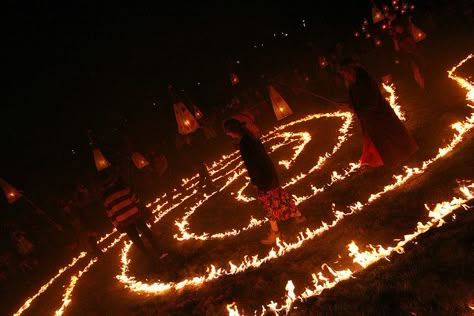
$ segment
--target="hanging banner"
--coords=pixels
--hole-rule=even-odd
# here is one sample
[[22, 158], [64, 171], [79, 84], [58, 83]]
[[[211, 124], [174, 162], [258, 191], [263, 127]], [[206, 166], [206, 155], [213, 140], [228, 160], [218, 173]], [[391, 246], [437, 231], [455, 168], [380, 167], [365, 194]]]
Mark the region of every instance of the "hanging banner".
[[273, 109], [276, 116], [277, 120], [280, 120], [294, 113], [292, 111], [291, 109], [287, 103], [281, 96], [274, 87], [270, 85], [271, 86], [268, 86], [270, 98], [272, 103]]
[[191, 113], [187, 108], [183, 102], [178, 102], [173, 105], [176, 119], [178, 127], [178, 132], [182, 135], [190, 134], [196, 130], [200, 127], [198, 123], [194, 117]]

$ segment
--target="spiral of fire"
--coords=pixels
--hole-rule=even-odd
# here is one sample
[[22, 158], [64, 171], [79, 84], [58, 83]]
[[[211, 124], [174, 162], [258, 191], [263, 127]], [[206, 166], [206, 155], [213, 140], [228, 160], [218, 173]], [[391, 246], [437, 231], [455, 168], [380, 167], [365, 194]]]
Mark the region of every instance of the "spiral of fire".
[[[417, 166], [405, 166], [400, 174], [394, 174], [391, 182], [377, 192], [373, 192], [366, 201], [356, 201], [344, 207], [332, 207], [333, 220], [329, 222], [323, 222], [317, 227], [306, 227], [300, 231], [296, 239], [291, 241], [279, 240], [265, 255], [247, 254], [238, 262], [229, 261], [227, 266], [220, 267], [212, 264], [205, 267], [205, 274], [193, 275], [176, 282], [146, 282], [135, 278], [129, 272], [131, 242], [123, 242], [124, 234], [113, 231], [99, 239], [103, 253], [116, 246], [123, 246], [120, 261], [120, 274], [115, 278], [133, 293], [158, 295], [187, 287], [196, 289], [203, 284], [230, 275], [234, 275], [252, 269], [256, 269], [291, 252], [304, 246], [307, 242], [316, 238], [334, 227], [343, 219], [361, 212], [369, 205], [389, 192], [399, 189], [414, 176], [426, 174], [431, 166], [451, 152], [463, 141], [463, 137], [474, 127], [474, 111], [468, 117], [451, 125], [453, 133], [447, 144], [440, 148], [435, 156], [423, 161]], [[160, 197], [147, 206], [153, 209], [155, 224], [175, 210], [180, 210], [186, 201], [195, 201], [175, 223], [178, 233], [173, 237], [180, 241], [195, 239], [201, 241], [234, 237], [264, 224], [267, 220], [250, 217], [248, 224], [231, 230], [211, 233], [204, 232], [198, 233], [191, 231], [189, 220], [203, 204], [209, 201], [218, 194], [228, 194], [231, 188], [240, 187], [230, 192], [237, 201], [244, 203], [252, 201], [244, 192], [249, 183], [245, 176], [245, 170], [237, 152], [233, 152], [214, 162], [209, 169], [214, 182], [219, 184], [216, 190], [206, 193], [198, 191], [198, 175], [182, 180], [182, 189], [170, 198]], [[459, 188], [459, 195], [454, 197], [449, 201], [441, 201], [431, 209], [427, 207], [429, 220], [424, 223], [418, 223], [411, 234], [405, 234], [393, 245], [367, 245], [360, 247], [354, 242], [347, 244], [347, 255], [360, 269], [340, 269], [324, 263], [319, 271], [314, 271], [311, 275], [313, 282], [296, 294], [292, 280], [287, 281], [285, 301], [262, 303], [262, 315], [267, 309], [276, 313], [289, 311], [295, 301], [318, 295], [324, 290], [334, 287], [338, 283], [347, 279], [357, 272], [395, 252], [402, 253], [406, 245], [433, 227], [442, 225], [445, 217], [461, 206], [468, 200], [473, 198], [474, 184], [463, 183]], [[352, 162], [341, 168], [330, 172], [331, 176], [324, 185], [317, 187], [308, 180], [310, 176], [321, 170], [350, 138], [354, 115], [350, 112], [338, 111], [337, 112], [312, 114], [280, 126], [262, 136], [262, 140], [273, 154], [282, 148], [291, 148], [292, 156], [277, 163], [289, 170], [314, 137], [307, 131], [292, 132], [293, 127], [315, 120], [334, 120], [340, 123], [336, 143], [323, 154], [314, 158], [311, 166], [295, 175], [282, 186], [286, 188], [298, 185], [298, 192], [306, 192], [301, 195], [294, 195], [297, 204], [303, 204], [337, 183], [348, 179], [356, 174], [360, 166], [357, 162]], [[44, 293], [68, 271], [76, 270], [64, 287], [61, 306], [56, 310], [56, 315], [62, 315], [70, 304], [75, 286], [99, 259], [95, 257], [88, 260], [84, 251], [60, 270], [32, 296], [27, 299], [14, 315], [20, 315], [30, 307], [38, 297]], [[473, 57], [472, 53], [448, 71], [448, 76], [466, 91], [467, 107], [474, 109], [474, 85], [466, 79], [455, 75], [456, 70]], [[398, 103], [394, 85], [383, 85], [390, 103], [401, 120], [405, 119], [402, 109]], [[227, 309], [230, 315], [243, 315], [235, 302], [229, 302]]]

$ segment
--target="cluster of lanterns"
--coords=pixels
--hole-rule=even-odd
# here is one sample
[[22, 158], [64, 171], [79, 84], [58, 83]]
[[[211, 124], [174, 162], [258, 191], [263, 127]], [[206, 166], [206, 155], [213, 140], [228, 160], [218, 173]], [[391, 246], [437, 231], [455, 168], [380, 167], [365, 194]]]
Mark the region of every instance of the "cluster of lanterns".
[[[404, 15], [412, 11], [414, 11], [415, 7], [414, 5], [402, 0], [391, 0], [390, 5], [384, 4], [381, 10], [373, 0], [372, 3], [372, 22], [367, 18], [364, 19], [361, 24], [360, 29], [354, 30], [354, 36], [368, 39], [372, 38], [375, 46], [380, 46], [382, 42], [381, 41], [377, 34], [383, 31], [390, 31], [392, 21], [399, 15]], [[423, 40], [427, 35], [412, 22], [410, 17], [409, 19], [410, 23], [411, 33], [416, 42]]]
[[[191, 104], [189, 107], [182, 101], [175, 97], [173, 106], [179, 134], [184, 135], [191, 134], [201, 127], [198, 121], [205, 116], [195, 104]], [[276, 88], [270, 85], [268, 89], [272, 105], [276, 118], [278, 121], [294, 113], [288, 104], [279, 93]], [[94, 144], [93, 155], [97, 171], [101, 171], [110, 167], [111, 165], [99, 149]], [[141, 169], [149, 165], [149, 161], [139, 152], [135, 152], [130, 156], [136, 168]], [[238, 84], [239, 80], [236, 74], [232, 72], [231, 79], [232, 84]]]

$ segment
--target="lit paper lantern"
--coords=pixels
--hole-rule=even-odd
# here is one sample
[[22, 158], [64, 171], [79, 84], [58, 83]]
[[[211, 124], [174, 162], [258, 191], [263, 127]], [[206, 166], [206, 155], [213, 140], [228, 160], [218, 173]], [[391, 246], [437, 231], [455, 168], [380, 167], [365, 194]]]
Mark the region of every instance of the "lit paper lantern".
[[426, 38], [426, 34], [419, 28], [412, 23], [411, 24], [411, 33], [415, 41], [417, 42], [421, 41]]
[[21, 194], [18, 190], [1, 178], [0, 179], [0, 186], [1, 186], [3, 190], [8, 203], [13, 203], [19, 199], [22, 195]]
[[239, 83], [240, 81], [238, 77], [235, 73], [231, 73], [230, 76], [230, 80], [232, 85], [235, 85]]
[[131, 156], [133, 162], [135, 166], [139, 169], [141, 169], [149, 165], [149, 163], [147, 159], [141, 154], [138, 152], [134, 152]]
[[372, 16], [373, 22], [374, 24], [379, 22], [383, 20], [384, 18], [384, 16], [379, 9], [375, 6], [373, 6], [372, 9]]
[[182, 135], [190, 134], [196, 130], [200, 127], [198, 123], [195, 118], [188, 109], [183, 102], [178, 102], [173, 105], [176, 119], [178, 127], [178, 132]]
[[203, 114], [198, 107], [193, 104], [192, 105], [193, 109], [195, 118], [198, 120], [202, 118], [204, 116]]
[[294, 113], [292, 111], [291, 109], [287, 103], [281, 96], [273, 86], [268, 86], [270, 97], [275, 115], [276, 115], [277, 120], [280, 120]]
[[110, 167], [110, 163], [109, 162], [103, 155], [100, 150], [101, 149], [96, 148], [93, 150], [93, 154], [96, 167], [97, 171], [101, 171]]

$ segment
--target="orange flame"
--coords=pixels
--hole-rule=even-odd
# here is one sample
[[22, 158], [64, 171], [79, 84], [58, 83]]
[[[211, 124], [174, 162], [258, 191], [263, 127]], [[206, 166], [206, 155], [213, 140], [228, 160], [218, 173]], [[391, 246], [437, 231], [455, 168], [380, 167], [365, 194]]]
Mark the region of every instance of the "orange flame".
[[[207, 269], [205, 275], [192, 277], [177, 283], [162, 283], [146, 284], [127, 276], [129, 261], [126, 256], [132, 244], [126, 243], [122, 251], [122, 274], [116, 277], [134, 292], [159, 294], [172, 288], [179, 289], [188, 286], [197, 286], [225, 275], [240, 273], [250, 268], [256, 268], [263, 264], [302, 246], [304, 242], [320, 235], [335, 225], [344, 217], [355, 213], [384, 194], [400, 186], [414, 175], [423, 173], [427, 167], [453, 150], [462, 140], [462, 135], [471, 130], [474, 124], [474, 112], [470, 117], [466, 117], [465, 121], [452, 124], [452, 128], [457, 132], [450, 143], [443, 148], [439, 149], [438, 155], [431, 159], [423, 162], [421, 167], [415, 168], [405, 167], [404, 175], [394, 175], [395, 183], [384, 187], [383, 191], [371, 195], [366, 203], [356, 202], [347, 208], [351, 211], [346, 213], [333, 209], [335, 219], [329, 224], [323, 222], [319, 228], [311, 230], [308, 228], [298, 236], [297, 243], [288, 243], [277, 240], [276, 249], [271, 249], [267, 255], [261, 258], [256, 255], [251, 257], [245, 256], [240, 264], [236, 265], [230, 261], [228, 270], [210, 265]], [[383, 254], [393, 253], [393, 251], [402, 252], [404, 245], [435, 225], [441, 226], [444, 222], [443, 218], [449, 214], [468, 198], [472, 199], [473, 195], [472, 191], [473, 185], [460, 187], [465, 198], [455, 198], [450, 202], [439, 203], [429, 214], [431, 221], [424, 224], [418, 223], [417, 229], [413, 234], [407, 235], [399, 242], [395, 246], [386, 248], [379, 246], [368, 245], [370, 251], [360, 252], [355, 243], [349, 244], [349, 256], [353, 257], [354, 262], [363, 267], [384, 258]], [[325, 274], [321, 271], [313, 274], [314, 290], [306, 289], [297, 299], [302, 299], [319, 294], [325, 289], [332, 287], [339, 282], [350, 278], [353, 273], [350, 269], [336, 271], [325, 264], [321, 267], [326, 269], [329, 274]], [[37, 293], [28, 299], [14, 315], [20, 315], [29, 308], [33, 301], [43, 293], [66, 271], [76, 265], [79, 260], [85, 257], [86, 253], [82, 252], [79, 256], [73, 259], [71, 263], [60, 269], [57, 274], [41, 287]], [[474, 108], [474, 88], [472, 83], [465, 79], [454, 75], [455, 70], [474, 56], [470, 54], [448, 72], [448, 76], [455, 81], [463, 88], [467, 90], [466, 99], [470, 108]], [[93, 258], [82, 272], [73, 277], [63, 296], [63, 306], [58, 310], [62, 311], [69, 304], [73, 288], [83, 274], [96, 262]], [[170, 211], [198, 192], [194, 189], [192, 193], [158, 214], [154, 221], [157, 222]], [[228, 162], [224, 167], [219, 167], [220, 162], [226, 161], [237, 154], [233, 153], [229, 156], [224, 156], [219, 163], [214, 163], [210, 171], [211, 175], [224, 170], [232, 162]], [[330, 181], [338, 181], [351, 173], [358, 168], [358, 164], [351, 164], [351, 168], [341, 176], [334, 171]], [[197, 174], [194, 177], [183, 182], [183, 187], [189, 192], [196, 184], [190, 181], [197, 179]], [[125, 235], [121, 234], [109, 245], [104, 247], [105, 251], [112, 248]], [[287, 127], [301, 122], [303, 119], [278, 127], [269, 135]], [[225, 186], [228, 185], [243, 173], [231, 171], [235, 173], [230, 177]], [[98, 243], [103, 244], [115, 232], [115, 230], [100, 239]], [[288, 311], [294, 300], [287, 298], [284, 309]], [[350, 113], [336, 112], [336, 116], [341, 117], [345, 115], [352, 117]], [[277, 310], [277, 304], [273, 302], [266, 306], [272, 306], [272, 310]], [[154, 212], [161, 211], [162, 206], [158, 205]], [[232, 308], [238, 313], [237, 306], [232, 304]], [[321, 189], [313, 188], [313, 192], [318, 193]], [[305, 201], [301, 197], [298, 202]], [[318, 163], [324, 160], [320, 157]], [[290, 298], [290, 292], [286, 295]]]

